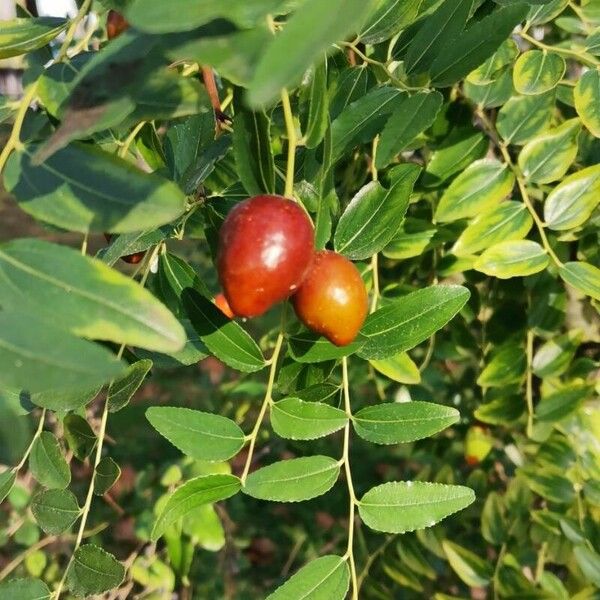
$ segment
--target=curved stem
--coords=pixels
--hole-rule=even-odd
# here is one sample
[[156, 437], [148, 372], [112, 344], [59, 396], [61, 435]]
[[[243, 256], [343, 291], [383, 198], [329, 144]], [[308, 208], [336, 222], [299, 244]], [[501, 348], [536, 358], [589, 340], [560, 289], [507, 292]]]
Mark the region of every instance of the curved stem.
[[545, 250], [549, 255], [558, 267], [562, 267], [563, 263], [558, 257], [551, 246], [547, 237], [543, 223], [536, 211], [532, 203], [526, 188], [525, 182], [519, 169], [513, 162], [506, 145], [498, 136], [493, 124], [482, 109], [478, 107], [476, 112], [489, 136], [500, 151], [505, 161], [513, 173], [517, 182], [523, 202], [528, 210], [535, 223]]
[[343, 452], [341, 461], [344, 466], [349, 496], [350, 500], [349, 505], [348, 528], [348, 541], [347, 550], [344, 558], [348, 559], [351, 573], [352, 587], [352, 600], [358, 600], [358, 584], [355, 560], [353, 550], [355, 519], [355, 508], [357, 504], [353, 483], [349, 458], [350, 432], [350, 425], [352, 417], [349, 389], [348, 364], [347, 357], [342, 357], [344, 406], [348, 421], [344, 429], [344, 433]]
[[92, 0], [85, 0], [74, 19], [71, 21], [58, 55], [54, 62], [59, 62], [66, 58], [69, 47], [75, 35], [78, 26], [80, 22], [87, 14], [92, 4]]
[[282, 317], [282, 326], [277, 338], [273, 354], [270, 360], [270, 367], [267, 388], [258, 416], [253, 429], [247, 439], [250, 441], [248, 452], [241, 479], [242, 485], [244, 485], [247, 478], [252, 461], [256, 442], [260, 429], [266, 413], [267, 408], [272, 402], [272, 395], [277, 367], [278, 360], [284, 338], [285, 308]]
[[1, 173], [13, 149], [16, 149], [22, 146], [22, 142], [20, 140], [20, 134], [27, 111], [36, 94], [37, 88], [37, 81], [29, 86], [29, 88], [19, 103], [19, 107], [11, 133], [0, 155], [0, 171]]
[[289, 96], [287, 90], [283, 89], [281, 95], [288, 141], [288, 146], [287, 163], [284, 195], [288, 198], [292, 198], [293, 194], [293, 190], [295, 169], [295, 156], [298, 140], [294, 123], [293, 116]]
[[600, 62], [585, 53], [557, 46], [546, 44], [536, 39], [523, 31], [521, 31], [518, 35], [531, 44], [541, 49], [563, 55], [577, 60], [589, 66], [596, 67], [600, 66]]
[[371, 553], [368, 558], [366, 563], [359, 576], [357, 581], [358, 591], [359, 591], [367, 576], [371, 567], [376, 560], [383, 554], [391, 542], [397, 538], [396, 534], [388, 536], [388, 537], [385, 541], [376, 551]]
[[124, 158], [127, 154], [132, 143], [137, 135], [143, 127], [147, 121], [142, 121], [135, 126], [128, 136], [123, 144], [120, 148], [118, 152], [118, 157]]
[[46, 408], [42, 409], [42, 410], [38, 425], [31, 442], [23, 455], [22, 459], [19, 463], [14, 469], [15, 472], [17, 472], [23, 467], [27, 460], [31, 452], [36, 441], [42, 433], [46, 414], [47, 411]]

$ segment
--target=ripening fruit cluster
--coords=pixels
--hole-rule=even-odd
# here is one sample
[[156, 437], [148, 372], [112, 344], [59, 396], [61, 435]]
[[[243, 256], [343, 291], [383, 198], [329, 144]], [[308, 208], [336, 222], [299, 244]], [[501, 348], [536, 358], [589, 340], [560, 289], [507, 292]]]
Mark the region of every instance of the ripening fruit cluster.
[[[309, 329], [322, 335], [338, 346], [347, 345], [355, 339], [366, 317], [368, 304], [366, 290], [360, 274], [354, 264], [339, 254], [326, 250], [315, 252], [313, 224], [301, 207], [292, 200], [280, 196], [262, 195], [244, 200], [230, 212], [220, 229], [217, 268], [223, 292], [215, 297], [215, 303], [227, 317], [255, 317], [263, 314], [274, 305], [291, 297], [297, 317]], [[128, 23], [118, 12], [110, 10], [107, 19], [107, 37], [112, 40], [128, 28]], [[125, 262], [136, 264], [144, 257], [145, 252], [122, 257]]]
[[280, 196], [260, 195], [241, 202], [229, 213], [220, 230], [217, 258], [217, 268], [224, 295], [216, 297], [217, 304], [225, 314], [248, 318], [261, 315], [274, 305], [291, 297], [296, 315], [305, 326], [339, 346], [347, 345], [355, 339], [366, 317], [368, 303], [366, 289], [356, 266], [340, 254], [326, 250], [315, 252], [313, 225], [304, 210], [295, 202]]

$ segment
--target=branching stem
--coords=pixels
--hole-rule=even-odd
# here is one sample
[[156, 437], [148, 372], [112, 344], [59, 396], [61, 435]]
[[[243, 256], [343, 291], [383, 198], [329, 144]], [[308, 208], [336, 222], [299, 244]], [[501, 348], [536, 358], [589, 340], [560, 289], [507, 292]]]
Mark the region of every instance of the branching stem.
[[347, 550], [344, 558], [348, 560], [351, 572], [352, 590], [352, 600], [358, 600], [358, 584], [355, 560], [353, 550], [355, 519], [355, 508], [358, 502], [355, 494], [352, 477], [349, 456], [350, 434], [350, 430], [352, 415], [350, 401], [349, 387], [348, 366], [347, 357], [342, 357], [343, 383], [344, 405], [348, 421], [344, 429], [344, 436], [342, 462], [344, 466], [349, 496], [348, 541]]
[[283, 89], [281, 94], [288, 144], [287, 163], [284, 195], [288, 198], [293, 198], [293, 191], [295, 168], [295, 157], [298, 140], [289, 97], [287, 90]]
[[272, 395], [277, 367], [278, 360], [280, 353], [284, 337], [285, 313], [284, 307], [282, 318], [282, 326], [276, 341], [274, 351], [270, 360], [269, 378], [266, 392], [257, 418], [253, 430], [246, 439], [249, 440], [249, 444], [248, 453], [241, 478], [242, 486], [245, 483], [252, 463], [256, 441], [266, 413], [266, 411], [272, 402]]

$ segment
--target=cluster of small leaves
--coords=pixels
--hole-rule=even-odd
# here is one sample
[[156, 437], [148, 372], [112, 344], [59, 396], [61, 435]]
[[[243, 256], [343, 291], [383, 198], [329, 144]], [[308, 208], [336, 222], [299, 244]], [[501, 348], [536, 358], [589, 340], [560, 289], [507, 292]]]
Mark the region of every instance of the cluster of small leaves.
[[[593, 598], [600, 586], [600, 411], [596, 400], [598, 363], [600, 141], [600, 8], [596, 0], [205, 0], [87, 0], [73, 21], [23, 14], [0, 29], [0, 59], [20, 56], [26, 66], [22, 101], [0, 98], [0, 121], [10, 124], [0, 159], [3, 185], [20, 208], [51, 232], [75, 232], [83, 236], [82, 251], [41, 239], [18, 239], [0, 244], [0, 415], [13, 424], [22, 413], [39, 412], [39, 425], [17, 465], [0, 472], [0, 497], [10, 508], [4, 542], [24, 543], [32, 548], [0, 570], [0, 596], [20, 600], [101, 594], [113, 589], [170, 592], [193, 581], [195, 551], [231, 551], [233, 528], [246, 540], [254, 516], [272, 503], [302, 503], [341, 515], [345, 524], [336, 540], [302, 549], [295, 540], [290, 564], [254, 594], [277, 588], [268, 598], [342, 598], [449, 597], [488, 587], [496, 598]], [[219, 227], [231, 208], [253, 193], [283, 193], [292, 178], [294, 195], [314, 220], [317, 248], [332, 248], [358, 264], [371, 297], [371, 311], [356, 341], [342, 349], [307, 331], [281, 307], [283, 327], [279, 333], [269, 317], [247, 324], [228, 319], [215, 305], [214, 258]], [[141, 545], [130, 555], [107, 552], [92, 522], [98, 496], [114, 507], [111, 491], [122, 476], [115, 449], [106, 447], [108, 425], [136, 408], [129, 402], [150, 377], [186, 377], [206, 357], [226, 365], [234, 380], [213, 388], [228, 404], [184, 402], [182, 406], [155, 405], [144, 411], [147, 422], [164, 439], [169, 457], [153, 490], [141, 476], [132, 508]], [[108, 8], [123, 12], [131, 27], [111, 42], [91, 18], [81, 41], [73, 37], [92, 8], [103, 25]], [[123, 273], [118, 260], [137, 252], [146, 253], [140, 267]], [[47, 567], [42, 547], [63, 540], [57, 563]], [[102, 232], [111, 238], [93, 257], [85, 249]], [[110, 430], [118, 445], [131, 444], [125, 427]], [[232, 526], [224, 506], [243, 516]], [[252, 398], [236, 407], [236, 393]]]

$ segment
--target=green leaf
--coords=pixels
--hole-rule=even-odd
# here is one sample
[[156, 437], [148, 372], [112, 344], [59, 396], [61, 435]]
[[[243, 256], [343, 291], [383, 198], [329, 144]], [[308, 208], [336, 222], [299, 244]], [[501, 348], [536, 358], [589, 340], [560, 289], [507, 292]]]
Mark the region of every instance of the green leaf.
[[564, 75], [566, 68], [566, 64], [563, 58], [558, 54], [551, 52], [536, 50], [530, 50], [520, 55], [515, 64], [513, 74], [514, 87], [519, 93], [527, 95], [536, 95], [541, 94], [555, 88]]
[[596, 300], [600, 300], [600, 269], [591, 264], [584, 262], [569, 262], [559, 267], [559, 274], [564, 281], [586, 295]]
[[[0, 386], [9, 389], [24, 389], [32, 393], [60, 390], [78, 389], [82, 386], [92, 387], [100, 385], [119, 375], [123, 369], [123, 364], [108, 350], [98, 345], [78, 338], [70, 334], [63, 329], [52, 324], [52, 317], [47, 321], [43, 321], [29, 313], [24, 313], [2, 310], [0, 316]], [[6, 286], [0, 285], [0, 297], [3, 289], [8, 292]], [[35, 296], [34, 286], [29, 293]], [[0, 265], [0, 281], [2, 274]], [[0, 249], [0, 262], [2, 254]]]
[[52, 594], [45, 583], [37, 579], [14, 579], [0, 583], [0, 597], [15, 600], [50, 600]]
[[127, 405], [135, 393], [140, 387], [153, 365], [152, 360], [144, 359], [131, 364], [123, 375], [111, 383], [107, 393], [107, 401], [109, 412], [117, 412]]
[[482, 86], [496, 82], [500, 74], [506, 66], [511, 64], [519, 54], [519, 50], [514, 40], [510, 38], [503, 42], [493, 55], [478, 67], [469, 73], [466, 78], [466, 82], [475, 85]]
[[585, 43], [585, 47], [586, 51], [596, 56], [600, 55], [600, 28], [598, 28], [586, 38]]
[[313, 70], [306, 93], [306, 101], [308, 105], [308, 113], [306, 123], [304, 130], [305, 146], [310, 149], [316, 148], [324, 138], [326, 130], [329, 125], [329, 97], [327, 91], [327, 62], [324, 60], [317, 65]]
[[420, 92], [411, 96], [405, 95], [401, 96], [397, 107], [390, 117], [382, 130], [376, 156], [376, 167], [381, 169], [391, 162], [395, 156], [408, 147], [416, 137], [432, 125], [442, 105], [443, 97], [438, 91], [431, 92]]
[[362, 358], [373, 359], [386, 358], [413, 347], [429, 337], [454, 317], [467, 301], [470, 295], [469, 291], [464, 287], [451, 285], [440, 285], [426, 288], [413, 292], [379, 309], [367, 317], [362, 333], [367, 340], [358, 353]]
[[305, 0], [287, 22], [285, 28], [269, 43], [257, 65], [255, 73], [248, 90], [248, 102], [255, 107], [271, 103], [279, 94], [281, 89], [297, 84], [308, 67], [332, 44], [345, 38], [358, 30], [373, 4], [373, 0], [331, 0], [325, 3], [320, 0]]
[[498, 243], [486, 249], [474, 263], [474, 268], [490, 276], [505, 279], [514, 277], [531, 275], [545, 269], [549, 262], [549, 257], [543, 248], [536, 242], [528, 240], [515, 240]]
[[333, 555], [326, 555], [313, 560], [303, 567], [274, 592], [268, 596], [266, 600], [288, 600], [292, 598], [296, 600], [342, 600], [346, 597], [349, 587], [350, 574], [347, 562], [344, 558]]
[[508, 529], [505, 515], [506, 511], [502, 496], [496, 492], [490, 492], [485, 501], [481, 516], [481, 529], [482, 535], [487, 542], [494, 545], [500, 545], [506, 541]]
[[368, 441], [380, 444], [390, 444], [405, 443], [429, 437], [458, 421], [459, 417], [458, 411], [453, 408], [426, 402], [412, 401], [401, 403], [396, 402], [370, 406], [359, 410], [353, 417], [353, 424], [357, 434]]
[[495, 207], [500, 201], [511, 193], [515, 180], [514, 175], [507, 165], [494, 159], [483, 159], [471, 163], [448, 187], [442, 196], [435, 213], [435, 219], [439, 222], [448, 222], [479, 215], [484, 211]]
[[39, 483], [48, 488], [64, 489], [68, 486], [71, 480], [71, 474], [69, 466], [64, 457], [57, 438], [51, 432], [43, 431], [33, 445], [29, 459], [29, 464], [30, 470], [33, 476]]
[[555, 97], [554, 92], [532, 96], [513, 96], [504, 104], [498, 113], [496, 124], [498, 132], [507, 143], [514, 144], [524, 144], [550, 127]]
[[574, 356], [582, 338], [581, 332], [577, 331], [569, 331], [569, 332], [555, 337], [549, 340], [537, 349], [534, 355], [532, 363], [532, 369], [535, 375], [542, 378], [559, 376], [567, 369]]
[[538, 420], [556, 423], [570, 415], [577, 410], [582, 402], [593, 392], [589, 386], [581, 384], [572, 384], [560, 389], [547, 396], [543, 397], [536, 407], [535, 415]]
[[348, 205], [340, 218], [334, 237], [334, 244], [336, 251], [352, 260], [360, 260], [365, 259], [382, 250], [390, 241], [400, 226], [409, 203], [409, 199], [415, 182], [420, 172], [420, 168], [412, 163], [395, 167], [389, 171], [390, 181], [389, 188], [385, 189], [377, 182], [373, 182], [363, 187], [354, 197]]
[[433, 14], [427, 18], [412, 39], [408, 48], [405, 58], [405, 68], [407, 75], [412, 73], [419, 74], [429, 70], [436, 59], [446, 49], [448, 40], [454, 40], [462, 31], [465, 25], [472, 7], [472, 0], [445, 0]]
[[427, 187], [434, 187], [439, 185], [455, 174], [464, 170], [475, 161], [484, 157], [487, 153], [489, 142], [488, 138], [481, 133], [470, 128], [460, 128], [456, 127], [438, 148], [432, 153], [423, 178], [423, 184]]
[[477, 384], [483, 387], [497, 387], [520, 381], [525, 374], [526, 366], [526, 356], [523, 348], [517, 344], [507, 343], [496, 351], [479, 376], [477, 380]]
[[63, 419], [64, 435], [66, 440], [74, 454], [78, 459], [83, 461], [86, 457], [90, 455], [96, 443], [96, 437], [88, 422], [82, 417], [76, 414], [69, 414]]
[[54, 489], [39, 492], [32, 500], [31, 505], [31, 510], [37, 522], [44, 532], [48, 534], [55, 535], [65, 532], [74, 524], [80, 514], [80, 509], [78, 505], [76, 497], [68, 490], [62, 490]]
[[452, 252], [458, 256], [467, 256], [481, 251], [502, 241], [519, 240], [525, 237], [533, 225], [533, 220], [526, 207], [522, 202], [506, 201], [482, 213], [473, 220], [461, 234], [452, 248]]
[[457, 37], [447, 38], [441, 52], [437, 56], [433, 62], [430, 69], [431, 84], [437, 87], [446, 87], [457, 82], [491, 56], [509, 36], [516, 25], [520, 23], [527, 13], [527, 7], [523, 4], [516, 4], [498, 9], [480, 20], [473, 23], [461, 34]]
[[389, 116], [395, 113], [404, 100], [405, 94], [398, 89], [387, 86], [380, 86], [369, 91], [344, 108], [342, 112], [336, 117], [331, 126], [332, 142], [332, 161], [334, 162], [338, 159], [350, 148], [360, 143], [370, 142], [384, 127]]
[[571, 481], [555, 468], [551, 469], [543, 469], [530, 467], [529, 469], [521, 469], [520, 472], [524, 474], [531, 490], [540, 496], [552, 502], [563, 504], [571, 504], [575, 497], [575, 493], [573, 485]]
[[135, 353], [141, 357], [151, 359], [158, 368], [173, 368], [181, 366], [189, 366], [197, 363], [209, 355], [208, 350], [193, 327], [189, 319], [180, 319], [180, 322], [184, 329], [186, 334], [186, 341], [184, 346], [180, 351], [163, 354], [159, 354], [139, 350]]
[[531, 6], [527, 21], [534, 25], [538, 25], [549, 22], [561, 14], [568, 4], [568, 0], [552, 0], [540, 6]]
[[297, 362], [304, 363], [314, 363], [323, 362], [348, 356], [353, 354], [363, 345], [364, 341], [360, 337], [352, 343], [345, 346], [336, 346], [316, 333], [304, 332], [288, 336], [290, 354]]
[[326, 436], [344, 427], [348, 420], [346, 414], [340, 409], [318, 402], [306, 402], [298, 398], [290, 397], [279, 401], [271, 405], [270, 419], [273, 430], [282, 438], [297, 440], [311, 440]]
[[596, 586], [600, 586], [600, 555], [593, 550], [582, 544], [575, 547], [574, 552], [575, 558], [585, 577]]
[[16, 470], [8, 469], [0, 473], [0, 504], [6, 498], [12, 489], [16, 478]]
[[275, 189], [275, 180], [274, 163], [270, 139], [270, 129], [271, 121], [264, 112], [254, 112], [247, 110], [241, 110], [236, 113], [234, 120], [233, 143], [233, 149], [238, 175], [247, 192], [252, 195], [257, 195], [263, 193], [273, 193]]
[[436, 227], [431, 225], [429, 221], [407, 217], [391, 241], [383, 250], [383, 255], [388, 258], [400, 260], [419, 256], [425, 252], [437, 232]]
[[[180, 350], [185, 340], [184, 330], [173, 315], [144, 288], [124, 275], [107, 266], [99, 260], [81, 255], [77, 250], [35, 239], [15, 240], [0, 246], [0, 304], [6, 307], [15, 306], [36, 313], [80, 336], [126, 344], [164, 352]], [[79, 357], [88, 358], [83, 351]], [[85, 384], [81, 381], [79, 387]]]
[[246, 494], [255, 498], [266, 500], [282, 502], [296, 502], [308, 500], [319, 496], [330, 490], [338, 479], [340, 466], [337, 460], [327, 456], [311, 456], [277, 462], [257, 470], [249, 475], [242, 490]]
[[182, 304], [182, 294], [184, 289], [189, 288], [195, 289], [198, 293], [207, 298], [212, 296], [207, 286], [199, 277], [197, 272], [187, 262], [173, 254], [166, 252], [159, 257], [159, 267], [158, 274], [161, 285], [161, 291], [166, 304], [176, 315], [184, 312]]
[[184, 305], [194, 327], [207, 348], [218, 358], [235, 369], [246, 372], [254, 372], [262, 369], [265, 365], [265, 360], [259, 347], [244, 329], [240, 325], [226, 317], [214, 304], [203, 297], [195, 290], [186, 288], [182, 295]]
[[361, 41], [366, 44], [376, 44], [391, 38], [415, 20], [423, 3], [423, 0], [386, 0], [379, 3], [371, 13], [366, 22], [359, 35]]
[[6, 187], [16, 198], [21, 208], [37, 219], [68, 230], [83, 232], [101, 232], [124, 233], [150, 229], [169, 223], [184, 213], [185, 205], [185, 195], [175, 184], [155, 174], [143, 172], [127, 161], [88, 144], [74, 143], [57, 152], [40, 165], [34, 165], [31, 159], [40, 146], [36, 144], [25, 146], [19, 151], [13, 152], [6, 166], [4, 182]]
[[385, 359], [376, 360], [374, 359], [369, 361], [372, 367], [377, 371], [390, 379], [399, 383], [403, 383], [413, 385], [420, 383], [421, 377], [419, 369], [407, 353], [402, 352]]
[[447, 485], [414, 481], [406, 482], [390, 482], [375, 487], [370, 490], [360, 499], [358, 507], [360, 515], [365, 524], [373, 530], [391, 533], [403, 533], [433, 526], [441, 520], [470, 505], [475, 499], [474, 491], [464, 486]]
[[227, 474], [210, 474], [189, 480], [170, 495], [155, 523], [151, 536], [153, 542], [158, 539], [170, 525], [174, 523], [194, 509], [204, 504], [210, 504], [233, 496], [240, 490], [241, 482], [237, 477]]
[[497, 77], [492, 82], [481, 85], [472, 84], [467, 78], [463, 83], [464, 92], [466, 97], [483, 108], [493, 108], [501, 106], [507, 102], [515, 94], [512, 79], [512, 70], [508, 68], [497, 73]]
[[123, 234], [112, 237], [108, 246], [99, 250], [95, 257], [110, 266], [114, 266], [120, 258], [126, 256], [140, 252], [144, 252], [165, 239], [167, 234], [166, 227], [153, 231], [139, 232], [128, 234]]
[[67, 575], [67, 586], [75, 595], [84, 596], [101, 594], [119, 586], [123, 582], [125, 575], [125, 568], [115, 557], [96, 545], [86, 544], [77, 549]]
[[244, 444], [244, 433], [235, 422], [225, 417], [215, 414], [177, 407], [151, 407], [146, 412], [146, 418], [157, 431], [185, 454], [195, 459], [211, 461], [221, 461], [226, 460], [237, 454]]
[[98, 386], [94, 388], [70, 388], [66, 390], [52, 391], [30, 394], [30, 398], [31, 402], [38, 406], [59, 412], [65, 412], [78, 409], [86, 405], [95, 398], [103, 386]]
[[451, 567], [461, 580], [469, 586], [480, 588], [488, 585], [493, 575], [493, 567], [485, 560], [478, 555], [448, 540], [443, 540], [442, 543], [444, 551]]
[[22, 18], [2, 21], [2, 30], [0, 34], [0, 59], [3, 59], [24, 54], [45, 46], [63, 31], [69, 22], [64, 19], [49, 17], [41, 17], [39, 18]]
[[332, 120], [335, 120], [347, 106], [364, 97], [376, 84], [376, 80], [371, 70], [360, 66], [346, 68], [341, 71], [335, 83], [330, 89], [330, 116]]
[[600, 165], [595, 165], [583, 169], [566, 177], [550, 192], [544, 204], [544, 220], [550, 229], [561, 231], [580, 226], [586, 222], [600, 202]]
[[126, 15], [128, 20], [138, 29], [152, 33], [165, 33], [179, 31], [188, 31], [206, 23], [219, 19], [225, 19], [243, 27], [251, 27], [271, 13], [276, 12], [281, 8], [282, 0], [255, 0], [251, 3], [241, 0], [230, 0], [225, 4], [219, 0], [204, 0], [200, 3], [190, 2], [190, 0], [173, 0], [168, 6], [159, 0], [133, 0], [127, 10]]
[[121, 470], [118, 464], [111, 457], [103, 457], [95, 470], [94, 491], [94, 495], [101, 496], [108, 492], [117, 481], [121, 474]]
[[576, 156], [578, 148], [577, 139], [581, 127], [579, 119], [575, 118], [566, 121], [557, 127], [536, 137], [525, 145], [518, 158], [518, 163], [525, 177], [530, 181], [536, 183], [547, 183], [558, 180], [564, 176]]

